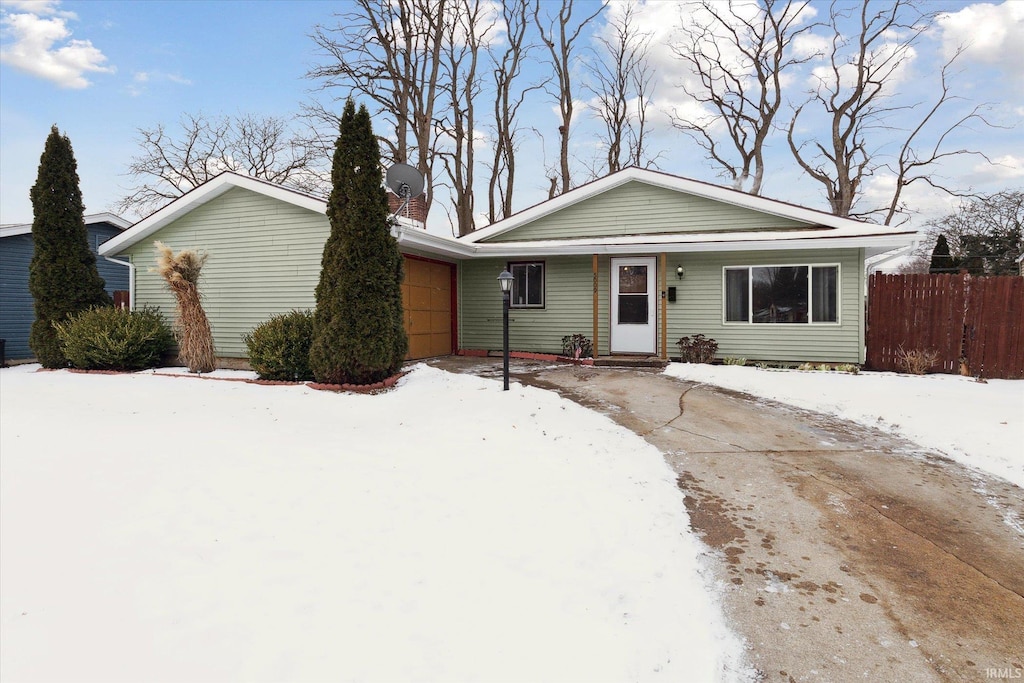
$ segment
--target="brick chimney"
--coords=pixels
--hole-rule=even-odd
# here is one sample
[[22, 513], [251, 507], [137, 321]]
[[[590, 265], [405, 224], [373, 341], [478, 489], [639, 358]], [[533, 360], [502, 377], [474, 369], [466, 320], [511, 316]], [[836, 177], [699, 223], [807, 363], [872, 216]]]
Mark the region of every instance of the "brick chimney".
[[[400, 216], [412, 221], [420, 227], [425, 229], [426, 215], [427, 213], [426, 208], [425, 195], [422, 194], [411, 199], [405, 209], [402, 210]], [[394, 214], [402, 205], [402, 199], [393, 193], [388, 192], [388, 201], [390, 214]]]

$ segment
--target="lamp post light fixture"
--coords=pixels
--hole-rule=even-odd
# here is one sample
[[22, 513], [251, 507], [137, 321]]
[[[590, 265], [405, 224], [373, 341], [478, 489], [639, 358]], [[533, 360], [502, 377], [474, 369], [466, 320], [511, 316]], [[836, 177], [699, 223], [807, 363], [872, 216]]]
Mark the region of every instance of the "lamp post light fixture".
[[503, 391], [509, 390], [509, 316], [510, 298], [513, 279], [513, 275], [507, 270], [503, 270], [497, 278], [502, 292], [503, 300]]

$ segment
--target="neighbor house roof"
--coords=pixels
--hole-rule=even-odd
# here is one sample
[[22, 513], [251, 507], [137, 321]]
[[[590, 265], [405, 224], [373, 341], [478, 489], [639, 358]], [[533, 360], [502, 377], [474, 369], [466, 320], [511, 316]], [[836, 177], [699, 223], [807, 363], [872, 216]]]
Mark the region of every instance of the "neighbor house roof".
[[[87, 226], [100, 223], [107, 223], [121, 230], [129, 228], [131, 224], [123, 218], [111, 213], [104, 212], [104, 213], [85, 215], [84, 219]], [[31, 233], [32, 227], [32, 223], [15, 224], [0, 226], [0, 238]]]

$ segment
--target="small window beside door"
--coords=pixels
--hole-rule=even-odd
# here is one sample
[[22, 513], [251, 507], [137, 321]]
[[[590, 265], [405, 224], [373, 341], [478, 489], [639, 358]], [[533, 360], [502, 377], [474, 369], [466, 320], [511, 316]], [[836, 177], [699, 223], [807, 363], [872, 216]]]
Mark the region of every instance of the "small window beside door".
[[545, 262], [519, 262], [508, 264], [508, 268], [513, 277], [510, 307], [515, 308], [545, 308]]

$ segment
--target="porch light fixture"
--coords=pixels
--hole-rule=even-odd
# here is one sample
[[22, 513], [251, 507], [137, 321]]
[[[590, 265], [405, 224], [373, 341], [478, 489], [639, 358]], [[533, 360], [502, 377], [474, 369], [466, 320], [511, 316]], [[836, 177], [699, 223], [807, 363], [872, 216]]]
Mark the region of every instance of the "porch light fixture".
[[509, 390], [509, 315], [510, 297], [513, 280], [513, 275], [507, 270], [503, 270], [497, 278], [503, 295], [503, 391]]
[[685, 270], [682, 265], [677, 265], [676, 271], [677, 279], [683, 279], [685, 275]]

